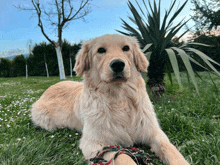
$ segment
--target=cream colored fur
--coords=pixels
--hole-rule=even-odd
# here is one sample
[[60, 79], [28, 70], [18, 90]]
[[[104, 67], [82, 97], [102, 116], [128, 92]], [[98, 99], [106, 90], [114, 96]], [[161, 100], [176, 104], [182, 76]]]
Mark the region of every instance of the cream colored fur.
[[[149, 145], [153, 151], [164, 161], [172, 165], [187, 165], [188, 163], [179, 152], [169, 141], [167, 137], [160, 127], [154, 111], [153, 106], [146, 91], [145, 82], [142, 77], [140, 72], [147, 72], [148, 61], [140, 50], [136, 40], [133, 38], [117, 35], [106, 35], [94, 39], [85, 43], [79, 52], [76, 59], [75, 70], [78, 76], [83, 75], [84, 79], [83, 82], [64, 81], [51, 86], [44, 93], [37, 102], [33, 104], [31, 112], [32, 120], [38, 125], [48, 130], [64, 127], [74, 128], [82, 132], [82, 137], [80, 141], [80, 147], [86, 159], [94, 157], [99, 149], [107, 145], [112, 145], [119, 144], [125, 147], [131, 146], [135, 143], [140, 143]], [[115, 59], [120, 59], [125, 62], [124, 75], [124, 80], [112, 81], [113, 77], [113, 72], [110, 67], [110, 62]], [[123, 162], [131, 162], [128, 164], [135, 164], [127, 155], [116, 158], [116, 164], [123, 164]], [[106, 53], [101, 54], [97, 52], [100, 47], [106, 48]], [[125, 46], [129, 46], [130, 50], [126, 51], [121, 50]]]

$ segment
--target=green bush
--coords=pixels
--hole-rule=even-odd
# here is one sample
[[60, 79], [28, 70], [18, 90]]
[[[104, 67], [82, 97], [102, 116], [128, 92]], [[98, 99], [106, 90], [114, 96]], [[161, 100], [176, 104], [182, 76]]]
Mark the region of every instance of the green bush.
[[[211, 58], [217, 62], [218, 63], [220, 63], [220, 36], [211, 36], [213, 35], [208, 36], [204, 35], [200, 35], [194, 39], [194, 43], [195, 42], [201, 43], [213, 46], [211, 47], [203, 47], [194, 45], [193, 47], [201, 51], [206, 54]], [[203, 71], [205, 70], [197, 65], [193, 64], [193, 68], [197, 71]], [[198, 57], [195, 57], [195, 59], [203, 64], [204, 64], [203, 60]], [[218, 70], [220, 70], [220, 66], [213, 64], [214, 67]]]
[[26, 74], [26, 60], [23, 55], [19, 55], [15, 57], [12, 62], [11, 72], [11, 76], [15, 77], [20, 76], [25, 76]]
[[9, 77], [10, 75], [11, 65], [11, 61], [7, 59], [1, 58], [0, 61], [0, 77]]

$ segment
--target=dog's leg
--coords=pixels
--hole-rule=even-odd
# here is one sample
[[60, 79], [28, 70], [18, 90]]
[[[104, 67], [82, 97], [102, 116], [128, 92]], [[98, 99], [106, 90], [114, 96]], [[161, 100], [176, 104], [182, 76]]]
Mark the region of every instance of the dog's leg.
[[[112, 161], [110, 165], [137, 165], [133, 160], [132, 158], [125, 154], [122, 154], [118, 155], [116, 159], [113, 161]], [[109, 152], [104, 155], [104, 159], [108, 161], [112, 159], [116, 153], [117, 152]]]
[[[95, 157], [98, 151], [102, 149], [102, 148], [107, 145], [101, 145], [90, 140], [84, 141], [86, 139], [81, 139], [80, 142], [80, 148], [82, 151], [85, 158], [85, 159], [89, 160], [91, 158]], [[125, 154], [121, 154], [113, 161], [112, 161], [111, 165], [136, 165], [132, 158]], [[104, 155], [104, 159], [108, 161], [112, 159], [116, 153], [117, 152], [109, 152]]]
[[162, 130], [160, 130], [160, 134], [153, 136], [150, 144], [151, 148], [152, 151], [156, 153], [156, 155], [160, 157], [164, 162], [168, 162], [171, 165], [189, 165], [189, 164], [184, 158], [174, 145], [170, 143], [167, 137]]
[[[93, 135], [90, 134], [89, 138], [85, 138], [88, 137], [87, 134], [84, 134], [82, 138], [80, 140], [80, 146], [79, 146], [82, 151], [83, 155], [84, 155], [85, 159], [89, 160], [91, 158], [95, 157], [98, 151], [102, 150], [102, 148], [108, 145], [110, 145], [94, 139], [96, 138], [91, 136]], [[125, 154], [121, 154], [113, 161], [112, 161], [111, 165], [136, 165], [132, 158]], [[117, 152], [109, 152], [104, 154], [104, 159], [108, 161], [112, 159], [116, 153]]]
[[114, 163], [116, 164], [114, 165], [137, 165], [133, 160], [132, 158], [125, 154], [122, 154], [120, 155], [116, 158]]

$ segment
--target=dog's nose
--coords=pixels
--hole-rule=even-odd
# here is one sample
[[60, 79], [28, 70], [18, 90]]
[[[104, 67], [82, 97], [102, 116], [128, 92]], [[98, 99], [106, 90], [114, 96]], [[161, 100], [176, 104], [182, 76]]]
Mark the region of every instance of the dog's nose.
[[124, 70], [125, 64], [122, 60], [118, 59], [113, 60], [110, 64], [110, 68], [116, 73], [122, 72]]

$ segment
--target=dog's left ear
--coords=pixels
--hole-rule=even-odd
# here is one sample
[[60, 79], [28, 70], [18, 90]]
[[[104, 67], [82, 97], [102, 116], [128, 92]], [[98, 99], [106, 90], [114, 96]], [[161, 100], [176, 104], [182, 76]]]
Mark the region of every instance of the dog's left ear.
[[146, 57], [142, 51], [141, 50], [138, 44], [136, 39], [135, 38], [131, 38], [133, 39], [134, 47], [133, 54], [134, 58], [134, 62], [138, 71], [145, 72], [147, 72], [147, 68], [149, 64], [149, 63]]
[[84, 43], [82, 47], [79, 51], [76, 57], [76, 62], [73, 70], [76, 72], [77, 76], [82, 76], [84, 72], [85, 71], [90, 69], [89, 54], [88, 56], [89, 52], [89, 43], [91, 42], [87, 41], [88, 42]]

